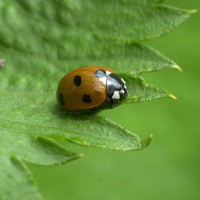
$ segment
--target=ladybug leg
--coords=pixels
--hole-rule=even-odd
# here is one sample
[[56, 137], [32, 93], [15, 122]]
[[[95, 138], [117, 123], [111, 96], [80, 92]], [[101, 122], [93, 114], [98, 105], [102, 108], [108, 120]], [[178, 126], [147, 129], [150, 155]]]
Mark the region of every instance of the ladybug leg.
[[115, 107], [114, 106], [114, 102], [113, 99], [112, 99], [107, 96], [106, 97], [106, 98], [104, 102], [104, 104], [109, 101], [111, 102], [111, 108]]
[[104, 104], [110, 100], [106, 95], [106, 98], [104, 102], [102, 103]]
[[0, 59], [0, 67], [4, 67], [4, 62], [6, 61], [4, 59]]
[[121, 99], [117, 100], [117, 103], [121, 102], [120, 101], [120, 100]]
[[96, 109], [96, 107], [93, 107], [92, 110], [93, 113]]
[[114, 103], [112, 99], [111, 100], [111, 108], [115, 107], [114, 106]]

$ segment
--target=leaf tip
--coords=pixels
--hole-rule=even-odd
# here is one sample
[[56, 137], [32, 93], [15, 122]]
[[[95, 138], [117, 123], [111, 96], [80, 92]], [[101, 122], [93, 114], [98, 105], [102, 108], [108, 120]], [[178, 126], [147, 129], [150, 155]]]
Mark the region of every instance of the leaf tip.
[[72, 156], [71, 159], [72, 160], [78, 159], [83, 157], [85, 155], [83, 154], [76, 154]]
[[70, 139], [70, 141], [80, 145], [87, 146], [87, 145], [86, 141], [85, 141], [81, 139], [73, 138], [75, 139]]
[[84, 156], [84, 154], [78, 154], [77, 157], [80, 158]]
[[149, 146], [149, 145], [151, 142], [153, 138], [153, 134], [151, 134], [147, 139], [143, 140], [142, 139], [142, 144], [143, 142], [142, 148], [144, 148], [148, 146]]
[[147, 145], [149, 145], [150, 144], [152, 139], [153, 139], [153, 134], [151, 134], [147, 139]]
[[192, 10], [191, 11], [190, 9], [189, 14], [194, 14], [198, 12], [198, 10], [196, 9]]
[[170, 94], [167, 95], [167, 96], [172, 99], [176, 100], [177, 99], [174, 95]]
[[131, 96], [133, 97], [129, 97], [129, 99], [133, 100], [137, 99], [138, 96]]
[[174, 65], [174, 68], [181, 72], [183, 72], [183, 71], [178, 65]]

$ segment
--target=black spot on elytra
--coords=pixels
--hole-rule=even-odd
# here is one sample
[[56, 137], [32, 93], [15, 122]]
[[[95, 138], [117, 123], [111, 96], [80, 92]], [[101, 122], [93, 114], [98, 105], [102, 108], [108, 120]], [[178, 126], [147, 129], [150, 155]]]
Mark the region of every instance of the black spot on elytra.
[[91, 97], [90, 99], [90, 95], [84, 94], [82, 98], [82, 100], [83, 102], [88, 104], [92, 102]]
[[81, 84], [81, 76], [76, 75], [74, 78], [74, 85], [76, 86], [80, 86]]
[[64, 96], [61, 92], [59, 95], [59, 101], [62, 106], [64, 106], [65, 105]]

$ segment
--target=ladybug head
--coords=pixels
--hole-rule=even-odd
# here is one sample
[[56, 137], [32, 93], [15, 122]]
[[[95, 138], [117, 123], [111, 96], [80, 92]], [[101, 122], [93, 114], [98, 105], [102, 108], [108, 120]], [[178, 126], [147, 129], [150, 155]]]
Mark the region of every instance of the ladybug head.
[[116, 102], [120, 102], [120, 100], [127, 97], [128, 95], [128, 93], [125, 81], [118, 75], [114, 73], [108, 72], [102, 69], [100, 69], [95, 72], [95, 76], [106, 85], [106, 101], [111, 101], [112, 108], [115, 101]]
[[114, 73], [112, 73], [107, 76], [107, 96], [109, 99], [121, 101], [120, 100], [127, 97], [128, 95], [126, 84], [124, 80], [118, 75]]

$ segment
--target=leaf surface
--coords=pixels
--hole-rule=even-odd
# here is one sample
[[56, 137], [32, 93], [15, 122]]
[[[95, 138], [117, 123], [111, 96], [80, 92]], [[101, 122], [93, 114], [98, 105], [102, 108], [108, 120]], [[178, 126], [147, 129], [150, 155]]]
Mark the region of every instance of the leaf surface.
[[[179, 69], [176, 63], [154, 50], [138, 43], [139, 42], [161, 36], [172, 30], [190, 16], [191, 12], [162, 5], [160, 0], [131, 0], [127, 1], [119, 0], [115, 1], [107, 0], [98, 1], [90, 0], [85, 1], [75, 0], [71, 1], [67, 0], [50, 1], [38, 0], [9, 0], [0, 2], [0, 122], [0, 154], [2, 162], [0, 175], [1, 179], [0, 188], [1, 192], [0, 199], [41, 199], [31, 174], [22, 161], [44, 166], [59, 165], [83, 156], [69, 151], [59, 143], [59, 139], [70, 141], [80, 145], [106, 148], [124, 151], [142, 149], [149, 145], [152, 135], [144, 141], [128, 130], [106, 118], [90, 113], [90, 111], [74, 114], [61, 110], [56, 103], [55, 94], [58, 82], [64, 75], [73, 69], [81, 66], [92, 65], [105, 66], [111, 68], [122, 76], [127, 83], [129, 93], [129, 97], [118, 104], [139, 102], [166, 97], [172, 97], [169, 92], [146, 83], [139, 75], [148, 72], [152, 72], [169, 68]], [[109, 104], [98, 108], [96, 112], [100, 112], [104, 109], [111, 109]]]
[[15, 158], [17, 157], [0, 154], [1, 163], [0, 168], [1, 171], [0, 176], [1, 181], [0, 182], [1, 199], [13, 199], [13, 200], [17, 199], [21, 199], [26, 200], [24, 199], [35, 200], [40, 200], [43, 198], [38, 193], [36, 185], [34, 180], [31, 175], [31, 174], [23, 162]]

